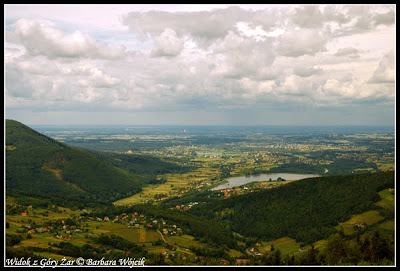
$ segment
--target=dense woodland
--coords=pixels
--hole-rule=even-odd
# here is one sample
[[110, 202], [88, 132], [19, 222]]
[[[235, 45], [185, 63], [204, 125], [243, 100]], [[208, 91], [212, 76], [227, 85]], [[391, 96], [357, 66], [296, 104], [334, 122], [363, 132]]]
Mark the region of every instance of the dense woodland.
[[356, 214], [379, 207], [373, 204], [379, 200], [378, 192], [386, 188], [394, 187], [394, 172], [349, 176], [339, 176], [305, 179], [274, 189], [262, 191], [197, 205], [190, 209], [191, 214], [222, 222], [230, 229], [246, 236], [261, 237], [270, 240], [285, 236], [288, 236], [302, 243], [307, 244], [326, 238], [335, 232], [335, 227], [338, 223], [349, 219], [352, 214]]
[[6, 153], [6, 190], [11, 191], [20, 191], [27, 195], [33, 195], [45, 197], [63, 195], [63, 198], [71, 200], [110, 203], [118, 199], [132, 195], [140, 191], [142, 185], [156, 180], [156, 174], [163, 172], [170, 172], [182, 170], [182, 168], [154, 157], [132, 157], [125, 155], [113, 155], [101, 154], [66, 145], [41, 134], [22, 124], [11, 120], [6, 120], [6, 146], [8, 146]]
[[[352, 234], [347, 235], [337, 228], [338, 224], [368, 210], [378, 210], [384, 221], [394, 219], [394, 213], [375, 204], [380, 198], [378, 192], [388, 188], [394, 188], [395, 175], [393, 171], [362, 174], [350, 174], [352, 168], [369, 166], [376, 169], [376, 164], [368, 164], [352, 159], [338, 159], [328, 166], [303, 164], [293, 160], [286, 164], [273, 168], [269, 172], [309, 173], [312, 168], [315, 173], [329, 167], [330, 176], [300, 180], [279, 187], [241, 195], [235, 195], [225, 200], [217, 196], [217, 191], [193, 190], [181, 196], [175, 196], [154, 205], [150, 203], [130, 206], [112, 206], [112, 201], [138, 193], [143, 185], [166, 182], [156, 178], [158, 174], [186, 172], [192, 170], [151, 156], [100, 153], [70, 146], [43, 135], [16, 121], [6, 120], [6, 194], [15, 198], [15, 208], [9, 211], [8, 215], [22, 214], [29, 205], [45, 209], [58, 209], [57, 205], [70, 208], [75, 211], [90, 208], [92, 212], [82, 212], [79, 218], [98, 217], [115, 217], [123, 213], [138, 213], [177, 224], [186, 233], [205, 246], [189, 248], [196, 256], [187, 257], [177, 254], [167, 258], [160, 254], [150, 254], [144, 245], [131, 242], [114, 234], [86, 237], [91, 241], [81, 247], [69, 242], [62, 242], [43, 248], [33, 246], [18, 248], [22, 240], [33, 238], [28, 234], [6, 234], [6, 258], [21, 257], [36, 259], [35, 252], [53, 253], [73, 257], [117, 259], [132, 257], [146, 257], [146, 264], [161, 265], [220, 265], [222, 259], [235, 264], [235, 258], [227, 253], [233, 249], [240, 252], [247, 265], [366, 265], [370, 264], [389, 265], [394, 262], [394, 236], [381, 234], [372, 228], [365, 227]], [[258, 258], [246, 250], [261, 240], [275, 240], [281, 237], [289, 237], [301, 243], [301, 247], [312, 246], [297, 255], [288, 256], [273, 248]], [[186, 212], [176, 210], [174, 206], [198, 202]], [[324, 239], [328, 242], [323, 250], [314, 249], [313, 242]], [[220, 167], [223, 178], [230, 175], [228, 167]], [[55, 221], [54, 228], [61, 227], [65, 222]], [[72, 219], [66, 219], [66, 226], [77, 222]], [[328, 159], [330, 154], [325, 152], [324, 156]], [[173, 249], [172, 245], [166, 244], [169, 249]]]

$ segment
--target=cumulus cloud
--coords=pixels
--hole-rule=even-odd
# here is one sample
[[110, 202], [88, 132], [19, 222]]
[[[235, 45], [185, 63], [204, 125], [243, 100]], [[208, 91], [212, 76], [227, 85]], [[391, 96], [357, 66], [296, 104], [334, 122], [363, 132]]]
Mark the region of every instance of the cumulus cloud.
[[[66, 29], [48, 20], [19, 18], [7, 28], [5, 57], [7, 102], [10, 108], [29, 107], [29, 103], [38, 110], [71, 110], [86, 109], [128, 111], [174, 111], [206, 108], [228, 110], [251, 108], [265, 104], [275, 104], [284, 105], [288, 108], [302, 105], [321, 107], [341, 107], [364, 102], [375, 103], [389, 102], [393, 99], [394, 65], [394, 51], [382, 57], [382, 53], [394, 49], [393, 8], [387, 8], [307, 5], [303, 6], [273, 6], [255, 10], [233, 7], [194, 12], [136, 11], [125, 14], [121, 23], [130, 28], [116, 40], [127, 39], [124, 43], [134, 46], [128, 50], [121, 46], [116, 48], [105, 41], [112, 41], [112, 35], [86, 32], [78, 27]], [[376, 38], [378, 32], [387, 39]]]
[[327, 42], [327, 38], [322, 35], [320, 31], [309, 29], [298, 30], [296, 29], [292, 29], [287, 31], [282, 35], [278, 39], [277, 51], [282, 55], [286, 56], [295, 57], [306, 55], [315, 55], [316, 53], [326, 51], [325, 46]]
[[26, 49], [28, 53], [34, 56], [40, 55], [44, 55], [50, 58], [55, 58], [59, 57], [70, 58], [88, 57], [95, 58], [116, 58], [121, 57], [124, 52], [124, 48], [109, 48], [106, 44], [97, 42], [94, 38], [87, 34], [77, 30], [70, 34], [68, 34], [54, 27], [52, 22], [40, 20], [21, 19], [16, 22], [15, 29], [15, 33], [22, 44]]
[[308, 77], [317, 74], [321, 73], [324, 71], [320, 68], [310, 67], [299, 66], [294, 68], [294, 73], [299, 76], [304, 77]]
[[171, 12], [153, 11], [145, 13], [137, 12], [132, 12], [125, 16], [123, 22], [137, 35], [143, 39], [147, 37], [147, 33], [153, 36], [159, 36], [166, 28], [173, 29], [179, 37], [189, 34], [199, 42], [208, 45], [214, 40], [224, 36], [229, 30], [235, 29], [237, 22], [245, 20], [252, 14], [249, 12], [237, 7], [230, 7], [226, 9], [219, 9], [212, 11], [188, 12]]
[[377, 26], [380, 25], [390, 25], [394, 24], [395, 20], [395, 14], [393, 9], [392, 9], [385, 13], [379, 13], [373, 16], [373, 24]]
[[166, 28], [160, 35], [160, 36], [155, 38], [155, 47], [152, 52], [151, 51], [152, 56], [177, 56], [182, 51], [184, 43], [182, 39], [178, 38], [176, 32], [170, 28]]
[[299, 26], [301, 27], [310, 28], [321, 27], [324, 21], [324, 18], [322, 13], [319, 8], [319, 6], [315, 6], [309, 5], [308, 6], [298, 7], [295, 11], [291, 18], [294, 24]]
[[352, 58], [359, 58], [359, 51], [356, 49], [352, 47], [348, 47], [344, 48], [340, 48], [335, 54], [335, 56], [346, 56]]
[[216, 66], [213, 72], [218, 75], [233, 78], [241, 78], [245, 76], [250, 77], [257, 77], [262, 69], [271, 65], [275, 59], [275, 55], [272, 49], [272, 43], [268, 40], [260, 41], [242, 36], [232, 31], [231, 31], [222, 39], [217, 41], [215, 47], [214, 54], [219, 61], [216, 64]]
[[368, 80], [372, 83], [394, 83], [395, 76], [394, 63], [394, 51], [391, 51], [383, 57], [382, 62], [381, 60], [378, 66], [378, 67], [374, 72], [370, 80]]

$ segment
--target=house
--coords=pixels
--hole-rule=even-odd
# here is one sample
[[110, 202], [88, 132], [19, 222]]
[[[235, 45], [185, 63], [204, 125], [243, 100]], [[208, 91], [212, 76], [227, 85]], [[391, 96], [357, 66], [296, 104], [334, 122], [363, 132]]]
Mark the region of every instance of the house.
[[28, 231], [28, 234], [32, 234], [36, 232], [34, 231], [36, 230], [32, 229]]
[[106, 216], [102, 219], [105, 221], [110, 221], [108, 216]]
[[249, 259], [236, 259], [236, 264], [241, 265], [245, 265], [249, 264]]
[[222, 259], [221, 258], [220, 263], [225, 265], [229, 265], [229, 261], [225, 260], [226, 259]]
[[43, 233], [44, 231], [45, 230], [41, 227], [39, 228], [38, 228], [35, 230], [39, 233]]
[[22, 212], [21, 215], [23, 216], [27, 216], [27, 213], [26, 212]]

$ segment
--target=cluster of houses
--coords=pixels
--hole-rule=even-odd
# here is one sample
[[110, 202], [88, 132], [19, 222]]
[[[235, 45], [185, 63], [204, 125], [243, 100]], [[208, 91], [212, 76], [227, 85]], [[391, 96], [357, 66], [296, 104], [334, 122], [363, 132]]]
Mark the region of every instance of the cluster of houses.
[[233, 195], [240, 195], [246, 193], [244, 192], [248, 192], [249, 188], [247, 187], [242, 187], [244, 188], [238, 187], [234, 188], [228, 188], [220, 190], [218, 194], [216, 195], [219, 197], [223, 196], [224, 198], [228, 198], [232, 196]]
[[151, 229], [161, 229], [164, 235], [182, 235], [182, 229], [174, 224], [169, 224], [163, 219], [156, 219], [151, 217], [147, 217], [147, 216], [143, 214], [139, 214], [138, 212], [135, 212], [131, 214], [124, 213], [117, 215], [111, 220], [108, 216], [104, 216], [104, 218], [94, 217], [88, 217], [88, 220], [92, 221], [105, 222], [110, 222], [117, 223], [128, 226], [128, 228], [135, 228], [142, 229], [140, 228]]
[[193, 206], [198, 204], [198, 202], [190, 202], [190, 203], [186, 205], [182, 204], [180, 205], [176, 205], [175, 209], [180, 211], [184, 211], [184, 212], [188, 210], [193, 207]]
[[30, 234], [34, 234], [49, 233], [56, 232], [55, 238], [62, 240], [71, 240], [73, 234], [77, 234], [82, 233], [82, 229], [81, 229], [74, 225], [67, 225], [65, 220], [61, 220], [62, 224], [63, 224], [62, 228], [64, 235], [63, 234], [59, 234], [59, 229], [52, 226], [38, 226], [40, 225], [34, 226], [28, 225], [23, 227], [28, 229], [27, 233]]

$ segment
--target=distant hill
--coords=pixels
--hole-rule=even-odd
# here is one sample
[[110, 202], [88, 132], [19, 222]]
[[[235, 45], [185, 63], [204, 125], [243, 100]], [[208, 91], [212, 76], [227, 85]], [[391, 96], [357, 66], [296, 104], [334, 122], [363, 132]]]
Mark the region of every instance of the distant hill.
[[[142, 182], [148, 182], [150, 178], [154, 178], [156, 173], [154, 169], [158, 172], [165, 168], [171, 168], [171, 164], [162, 162], [158, 159], [154, 159], [135, 157], [133, 162], [126, 161], [127, 170], [120, 167], [108, 156], [64, 144], [42, 134], [15, 120], [6, 120], [6, 190], [20, 192], [28, 195], [61, 197], [67, 200], [76, 200], [109, 203], [121, 198], [129, 196], [140, 191]], [[140, 168], [143, 170], [136, 175], [131, 168]]]
[[188, 211], [192, 214], [221, 222], [234, 231], [245, 236], [272, 240], [287, 236], [304, 243], [311, 243], [328, 237], [336, 231], [335, 227], [340, 223], [350, 219], [352, 215], [358, 214], [372, 209], [383, 210], [375, 204], [380, 198], [378, 192], [384, 189], [394, 187], [394, 171], [369, 174], [323, 177], [300, 180], [274, 189], [270, 189], [238, 196], [234, 196], [228, 199], [220, 199], [195, 206]]

